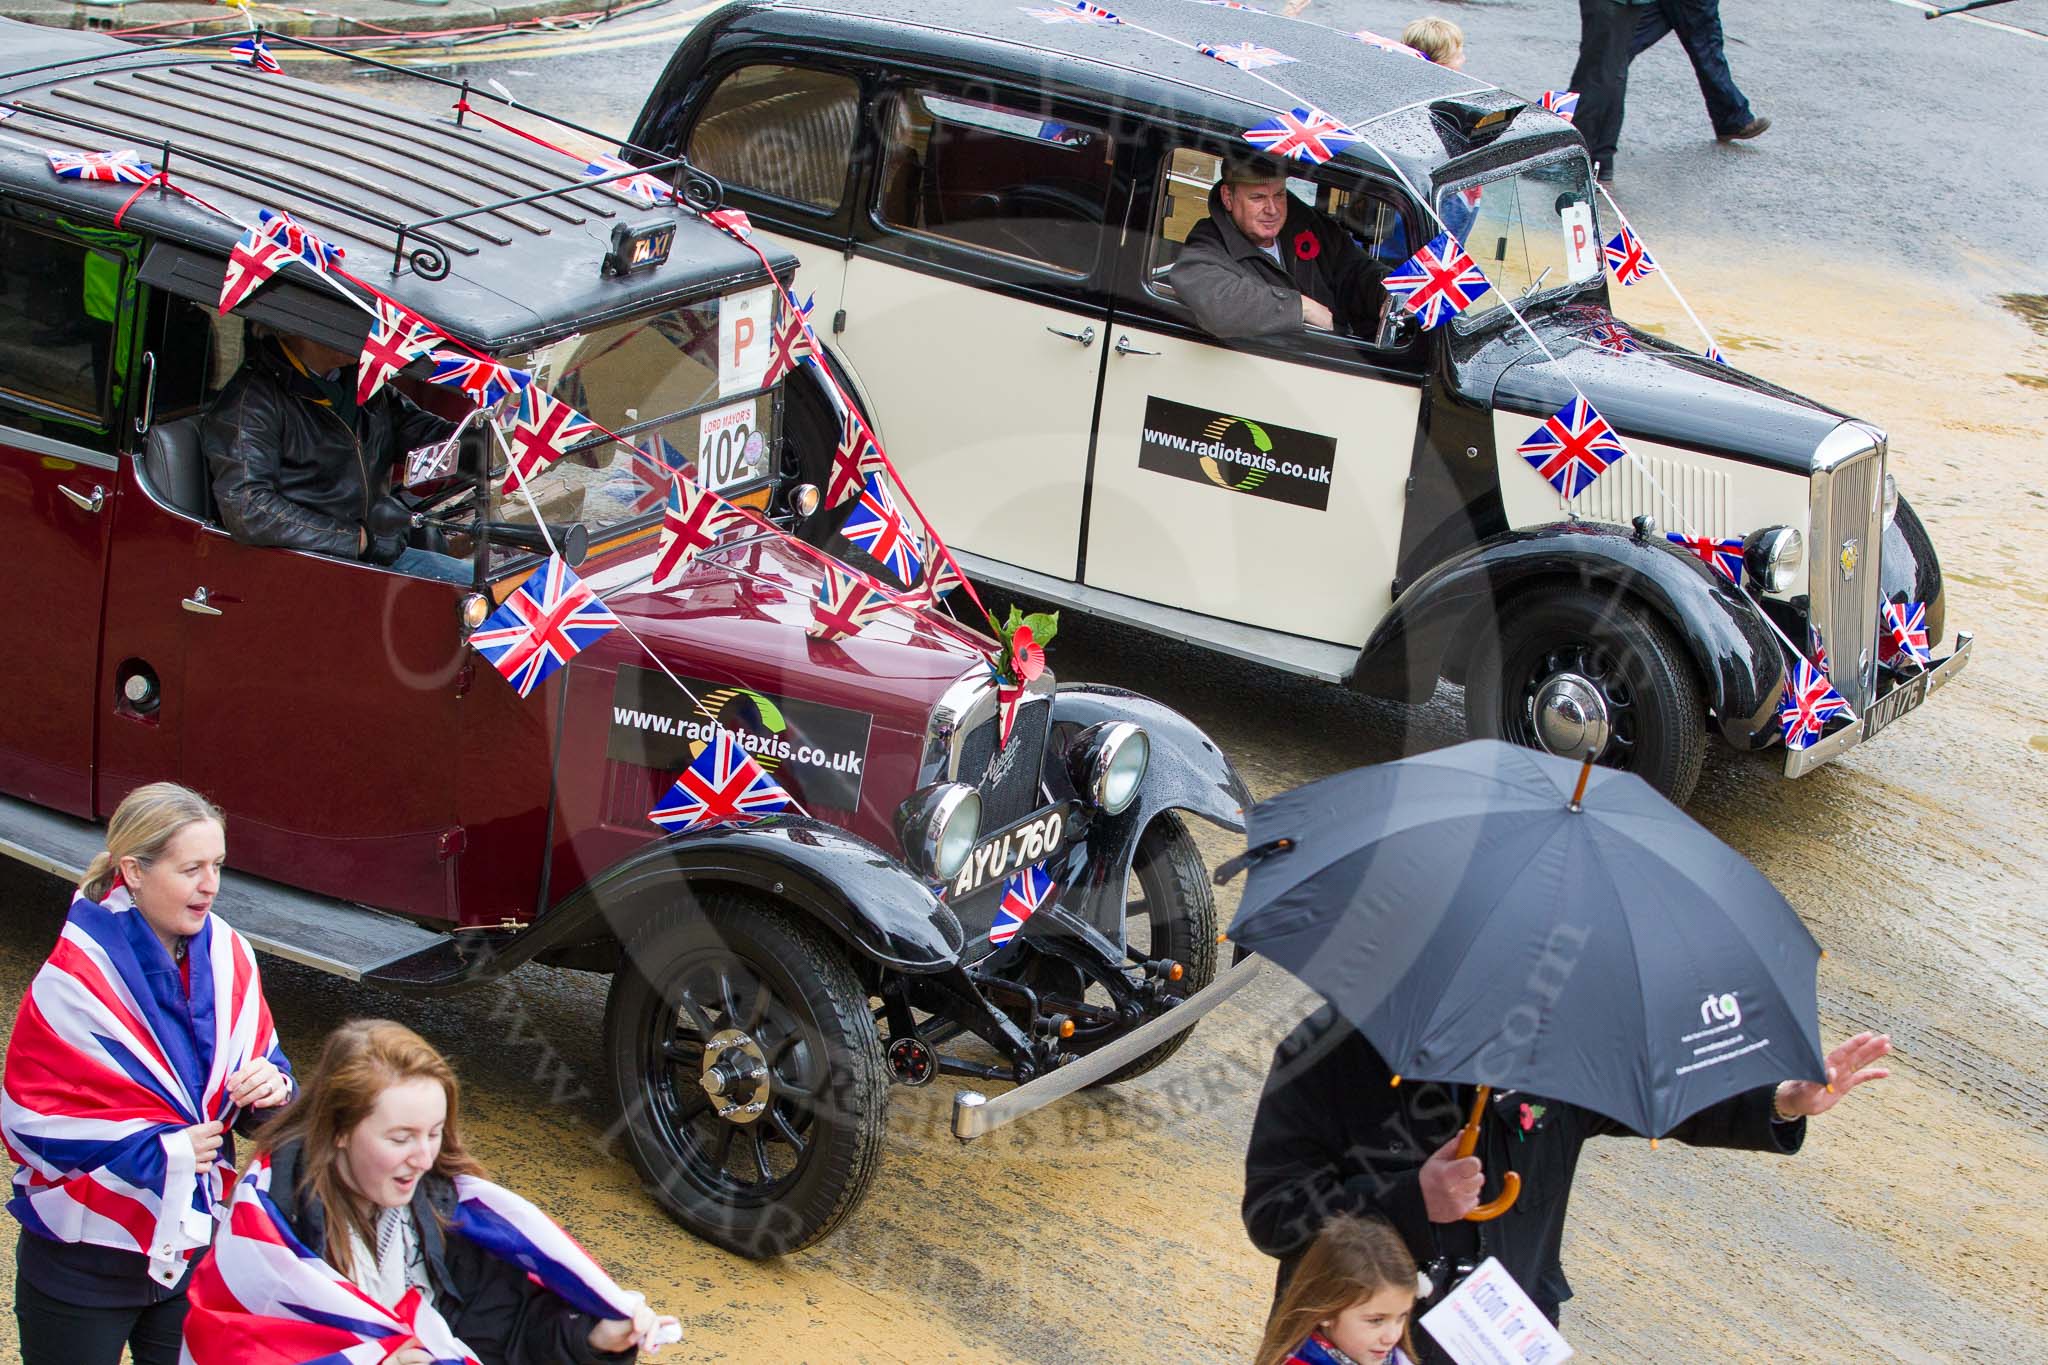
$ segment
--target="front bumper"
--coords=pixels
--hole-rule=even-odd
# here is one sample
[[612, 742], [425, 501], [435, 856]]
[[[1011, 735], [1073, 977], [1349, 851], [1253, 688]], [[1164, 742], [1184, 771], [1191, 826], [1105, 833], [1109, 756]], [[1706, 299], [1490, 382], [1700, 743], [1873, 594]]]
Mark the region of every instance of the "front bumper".
[[1955, 649], [1949, 656], [1882, 693], [1854, 722], [1828, 734], [1808, 748], [1787, 750], [1784, 774], [1789, 778], [1800, 777], [1863, 742], [1923, 702], [1965, 668], [1975, 639], [1971, 633], [1958, 631]]

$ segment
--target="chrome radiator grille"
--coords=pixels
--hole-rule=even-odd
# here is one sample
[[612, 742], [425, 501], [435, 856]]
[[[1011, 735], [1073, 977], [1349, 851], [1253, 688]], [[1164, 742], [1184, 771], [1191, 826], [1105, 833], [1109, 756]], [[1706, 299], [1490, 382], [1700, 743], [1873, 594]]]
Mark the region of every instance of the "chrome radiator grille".
[[[1879, 606], [1881, 593], [1882, 495], [1885, 459], [1884, 438], [1860, 428], [1844, 426], [1822, 443], [1811, 490], [1812, 546], [1809, 573], [1810, 622], [1821, 632], [1831, 682], [1860, 716], [1875, 695]], [[1851, 451], [1829, 464], [1831, 447]]]
[[957, 780], [976, 785], [982, 800], [981, 829], [991, 832], [1022, 819], [1041, 807], [1040, 776], [1052, 705], [1048, 696], [1031, 696], [1021, 706], [1009, 745], [998, 751], [1000, 720], [993, 714], [973, 727], [961, 741]]

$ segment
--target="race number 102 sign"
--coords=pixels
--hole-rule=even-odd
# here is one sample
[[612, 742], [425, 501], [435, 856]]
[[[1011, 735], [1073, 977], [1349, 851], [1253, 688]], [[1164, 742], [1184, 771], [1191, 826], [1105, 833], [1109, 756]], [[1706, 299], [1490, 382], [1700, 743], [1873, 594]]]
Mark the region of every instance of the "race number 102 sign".
[[696, 466], [700, 486], [715, 490], [722, 490], [756, 479], [766, 472], [765, 446], [756, 421], [756, 400], [751, 399], [705, 413], [700, 417]]

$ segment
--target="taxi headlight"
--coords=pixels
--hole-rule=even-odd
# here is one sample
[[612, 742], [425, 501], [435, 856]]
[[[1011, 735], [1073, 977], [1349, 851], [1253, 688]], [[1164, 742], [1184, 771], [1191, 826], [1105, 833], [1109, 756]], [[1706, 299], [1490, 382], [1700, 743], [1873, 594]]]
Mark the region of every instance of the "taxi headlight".
[[897, 833], [905, 857], [919, 873], [935, 881], [951, 881], [964, 866], [978, 836], [981, 816], [981, 800], [975, 788], [962, 783], [944, 782], [922, 789], [906, 799], [897, 812]]
[[1746, 538], [1744, 549], [1745, 570], [1751, 582], [1757, 584], [1767, 593], [1782, 594], [1790, 589], [1803, 557], [1803, 541], [1799, 530], [1777, 525], [1753, 532]]
[[1149, 762], [1149, 739], [1141, 727], [1129, 722], [1110, 720], [1089, 728], [1078, 735], [1070, 753], [1070, 774], [1077, 789], [1106, 814], [1117, 815], [1130, 805], [1140, 790]]

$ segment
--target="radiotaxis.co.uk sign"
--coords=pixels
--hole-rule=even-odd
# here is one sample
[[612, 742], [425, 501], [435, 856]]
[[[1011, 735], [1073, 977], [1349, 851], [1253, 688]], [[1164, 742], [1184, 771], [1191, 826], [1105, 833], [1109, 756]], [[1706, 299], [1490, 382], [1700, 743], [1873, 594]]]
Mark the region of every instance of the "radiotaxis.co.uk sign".
[[1148, 399], [1138, 462], [1141, 468], [1254, 496], [1318, 510], [1327, 509], [1336, 447], [1335, 438], [1227, 414], [1221, 414], [1154, 396]]

